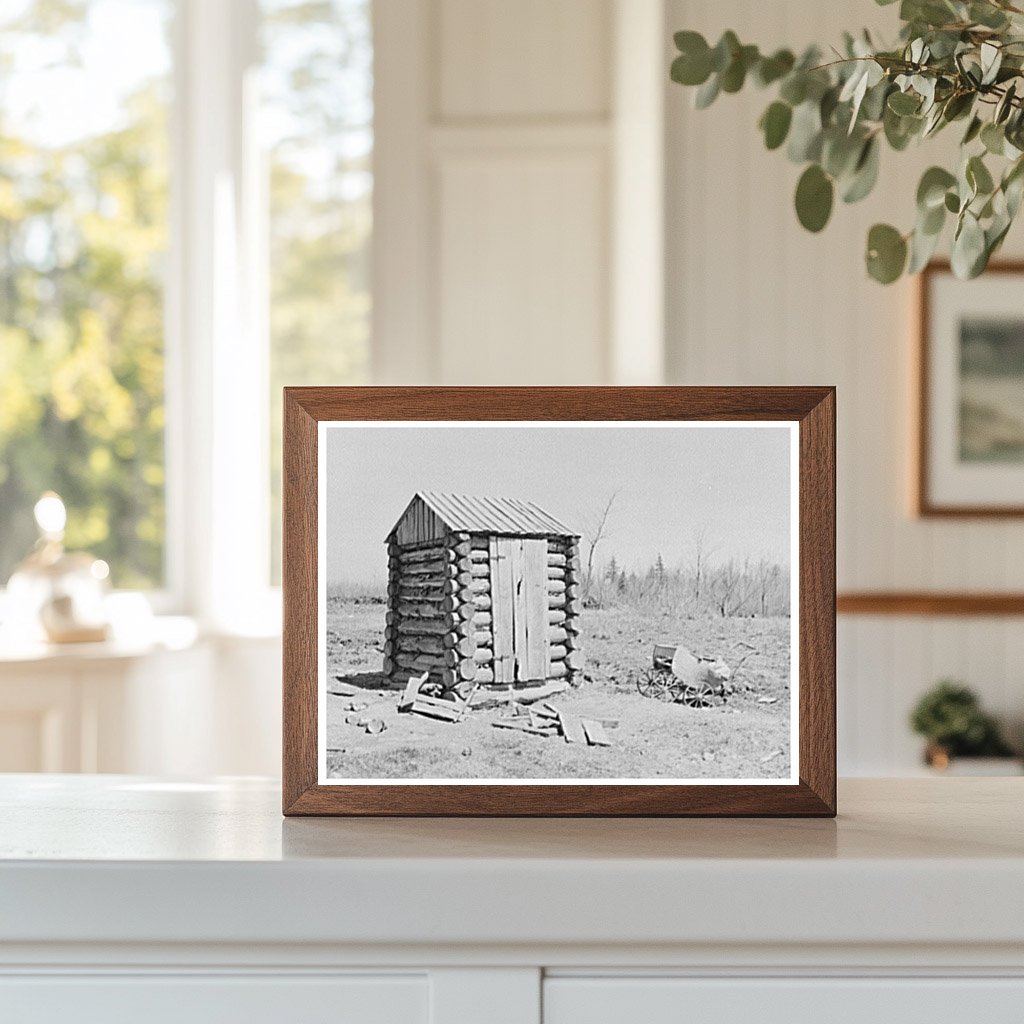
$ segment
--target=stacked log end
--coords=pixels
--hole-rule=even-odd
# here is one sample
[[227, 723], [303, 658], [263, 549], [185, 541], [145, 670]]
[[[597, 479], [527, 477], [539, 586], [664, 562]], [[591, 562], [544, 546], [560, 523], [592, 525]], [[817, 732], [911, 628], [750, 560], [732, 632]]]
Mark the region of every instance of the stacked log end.
[[567, 678], [571, 685], [577, 685], [582, 677], [583, 660], [579, 642], [579, 616], [581, 608], [580, 587], [580, 562], [578, 537], [549, 538], [548, 552], [549, 652], [552, 678]]
[[489, 563], [472, 560], [470, 534], [451, 533], [442, 538], [407, 545], [389, 544], [389, 576], [384, 671], [394, 684], [404, 685], [409, 675], [429, 672], [431, 682], [464, 695], [478, 682], [493, 681], [490, 629]]

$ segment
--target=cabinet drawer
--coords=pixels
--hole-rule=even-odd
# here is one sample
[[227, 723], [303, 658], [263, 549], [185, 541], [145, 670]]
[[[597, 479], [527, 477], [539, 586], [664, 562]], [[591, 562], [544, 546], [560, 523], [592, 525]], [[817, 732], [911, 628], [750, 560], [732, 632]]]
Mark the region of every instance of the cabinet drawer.
[[425, 976], [337, 976], [321, 977], [296, 975], [260, 976], [174, 976], [102, 975], [89, 977], [41, 976], [0, 978], [0, 1020], [25, 1024], [51, 1024], [61, 1020], [84, 1024], [119, 1024], [135, 1020], [151, 1024], [319, 1024], [426, 1024], [428, 1017], [428, 984]]
[[794, 1020], [825, 1024], [961, 1024], [971, 1020], [994, 1024], [1020, 1024], [1024, 1017], [1024, 979], [971, 978], [953, 979], [835, 978], [747, 979], [658, 977], [634, 978], [592, 978], [550, 977], [544, 984], [544, 1024], [694, 1024], [731, 1024], [746, 1020], [767, 1024], [793, 1024]]

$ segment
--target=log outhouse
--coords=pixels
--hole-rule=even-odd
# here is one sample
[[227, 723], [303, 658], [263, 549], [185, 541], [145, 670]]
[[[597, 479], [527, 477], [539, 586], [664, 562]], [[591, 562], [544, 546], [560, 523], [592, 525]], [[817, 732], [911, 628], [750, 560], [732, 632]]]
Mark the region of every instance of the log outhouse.
[[387, 537], [389, 567], [384, 674], [402, 686], [411, 674], [429, 672], [433, 681], [464, 694], [477, 685], [504, 687], [556, 678], [572, 678], [582, 665], [579, 649], [579, 535], [533, 503], [506, 498], [469, 497], [429, 492], [417, 492]]

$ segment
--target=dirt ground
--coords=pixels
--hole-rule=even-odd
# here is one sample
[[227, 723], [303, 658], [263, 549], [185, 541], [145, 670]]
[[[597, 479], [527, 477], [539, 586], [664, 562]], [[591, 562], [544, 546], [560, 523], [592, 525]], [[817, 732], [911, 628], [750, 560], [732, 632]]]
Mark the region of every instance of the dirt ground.
[[[585, 660], [583, 685], [550, 698], [553, 707], [587, 717], [618, 721], [607, 730], [609, 748], [566, 743], [562, 736], [544, 737], [491, 727], [494, 719], [508, 713], [503, 710], [475, 711], [458, 724], [397, 712], [397, 695], [380, 674], [384, 604], [329, 597], [327, 613], [327, 765], [329, 778], [538, 778], [565, 779], [613, 778], [718, 779], [788, 778], [790, 767], [789, 619], [681, 619], [668, 612], [651, 614], [626, 607], [583, 611], [581, 619], [581, 644]], [[694, 653], [735, 663], [744, 652], [734, 646], [742, 641], [756, 648], [736, 677], [737, 690], [722, 707], [697, 709], [641, 697], [634, 686], [637, 674], [651, 664], [651, 647], [654, 642], [683, 643]], [[382, 719], [387, 729], [378, 736], [344, 720], [352, 715]], [[356, 697], [330, 693], [340, 681], [360, 688]]]

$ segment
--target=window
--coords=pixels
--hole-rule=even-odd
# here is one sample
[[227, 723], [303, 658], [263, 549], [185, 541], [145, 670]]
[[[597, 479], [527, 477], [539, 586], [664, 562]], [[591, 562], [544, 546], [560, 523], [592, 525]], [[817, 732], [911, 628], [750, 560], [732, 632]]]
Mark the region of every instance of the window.
[[168, 202], [168, 120], [171, 77], [168, 0], [86, 0], [73, 4], [28, 0], [7, 0], [0, 15], [0, 523], [0, 584], [36, 539], [31, 509], [43, 490], [56, 489], [69, 505], [68, 546], [89, 549], [109, 563], [116, 586], [158, 588], [164, 580], [164, 356], [162, 268], [167, 244]]
[[69, 509], [67, 544], [106, 559], [115, 587], [170, 591], [172, 606], [238, 627], [256, 605], [251, 596], [277, 581], [280, 545], [280, 390], [287, 384], [365, 382], [369, 363], [372, 112], [371, 0], [9, 0], [0, 7], [0, 587], [34, 540], [32, 505], [47, 488], [60, 492]]
[[271, 446], [271, 564], [276, 582], [280, 561], [281, 388], [286, 385], [365, 383], [368, 374], [370, 307], [369, 255], [372, 190], [372, 45], [369, 0], [263, 0], [262, 122], [269, 161], [269, 259], [270, 263], [269, 358]]

